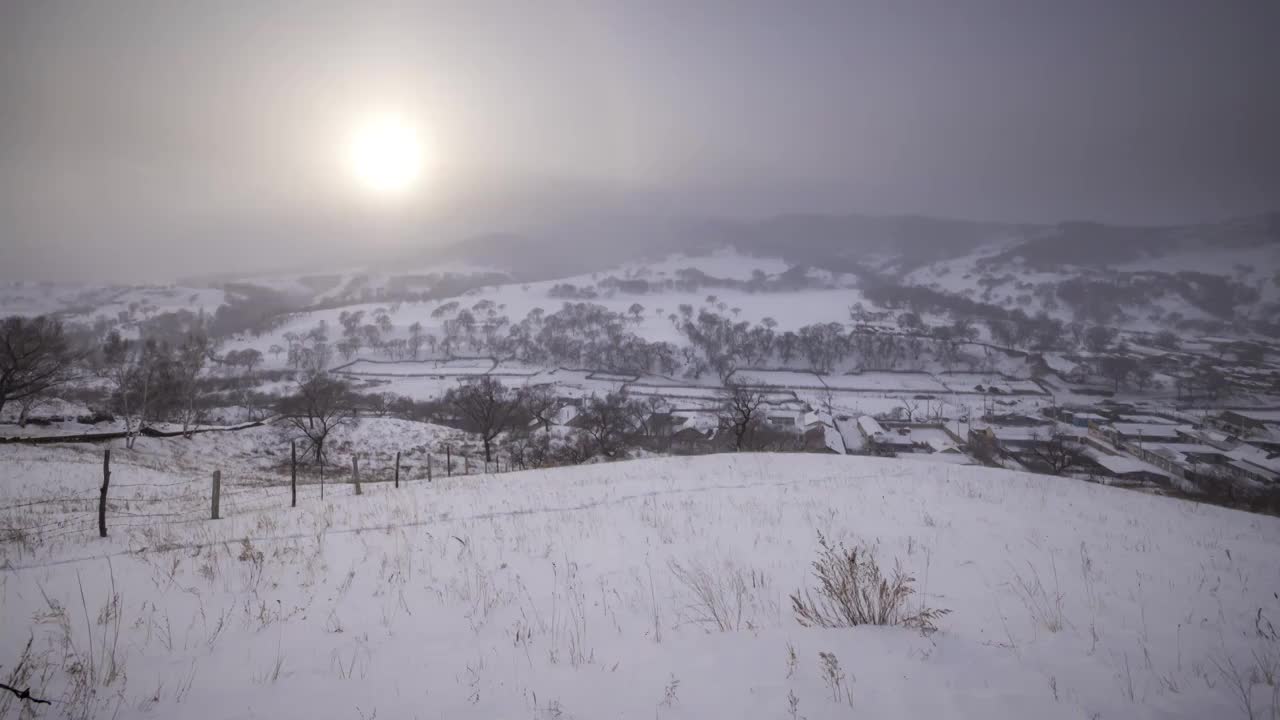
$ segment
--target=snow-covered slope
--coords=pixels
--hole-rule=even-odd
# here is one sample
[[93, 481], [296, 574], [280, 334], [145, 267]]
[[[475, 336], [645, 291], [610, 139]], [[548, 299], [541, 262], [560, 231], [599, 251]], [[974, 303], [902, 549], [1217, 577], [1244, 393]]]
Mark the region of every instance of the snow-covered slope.
[[[164, 444], [144, 438], [135, 452], [117, 450], [110, 538], [97, 539], [93, 527], [0, 541], [0, 662], [9, 673], [29, 639], [32, 692], [59, 700], [49, 717], [88, 706], [90, 715], [126, 718], [372, 717], [693, 718], [864, 717], [1101, 718], [1244, 717], [1235, 680], [1278, 658], [1271, 622], [1280, 620], [1280, 520], [1083, 483], [976, 468], [845, 457], [741, 455], [644, 461], [434, 481], [407, 470], [401, 490], [379, 483], [354, 498], [349, 485], [330, 486], [323, 502], [312, 484], [303, 488], [297, 510], [287, 508], [287, 491], [248, 468], [283, 458], [286, 448], [263, 437], [261, 460], [236, 452], [217, 462], [216, 437]], [[949, 609], [933, 635], [898, 627], [804, 628], [795, 621], [787, 595], [808, 586], [819, 534], [833, 542], [864, 546], [917, 579], [909, 605]], [[11, 472], [1, 489], [3, 526], [33, 522], [29, 508], [40, 508], [42, 522], [86, 514], [74, 501], [19, 507], [22, 503], [91, 494], [101, 478], [94, 450], [0, 446], [0, 463]], [[203, 521], [209, 472], [218, 466], [235, 507], [220, 521]], [[1271, 713], [1276, 695], [1263, 679], [1249, 688], [1255, 712]], [[94, 695], [74, 696], [77, 678], [91, 678]], [[351, 438], [385, 444], [395, 436]]]

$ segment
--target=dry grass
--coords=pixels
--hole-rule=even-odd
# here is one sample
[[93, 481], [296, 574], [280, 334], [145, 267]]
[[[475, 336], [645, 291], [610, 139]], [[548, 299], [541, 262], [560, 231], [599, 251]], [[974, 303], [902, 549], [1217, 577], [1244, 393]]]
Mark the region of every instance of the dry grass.
[[[1051, 567], [1053, 586], [1052, 592], [1045, 586], [1037, 569], [1028, 561], [1028, 574], [1024, 575], [1014, 568], [1014, 580], [1011, 588], [1023, 603], [1036, 625], [1054, 633], [1060, 632], [1067, 625], [1063, 610], [1064, 596], [1060, 589], [1055, 559], [1051, 557]], [[1082, 560], [1083, 572], [1086, 577], [1092, 562], [1086, 559]]]
[[951, 610], [921, 606], [913, 612], [907, 609], [907, 601], [914, 593], [914, 578], [896, 566], [890, 579], [885, 577], [873, 553], [867, 548], [848, 549], [844, 545], [832, 546], [820, 532], [819, 537], [819, 558], [813, 562], [814, 574], [819, 583], [816, 593], [807, 589], [798, 591], [790, 596], [797, 621], [803, 626], [831, 628], [864, 625], [903, 625], [929, 631], [936, 629], [936, 621]]
[[694, 560], [685, 565], [673, 559], [667, 565], [676, 579], [684, 588], [689, 599], [681, 613], [687, 621], [712, 627], [722, 632], [736, 631], [742, 627], [749, 594], [746, 580], [740, 571], [728, 567], [722, 572], [717, 568]]

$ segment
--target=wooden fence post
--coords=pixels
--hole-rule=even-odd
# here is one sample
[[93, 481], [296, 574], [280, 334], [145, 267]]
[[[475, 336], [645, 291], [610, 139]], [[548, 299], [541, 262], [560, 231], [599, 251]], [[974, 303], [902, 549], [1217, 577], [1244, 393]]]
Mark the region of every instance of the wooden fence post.
[[296, 443], [291, 441], [291, 507], [296, 508], [297, 502], [297, 470]]
[[398, 489], [399, 487], [400, 465], [400, 461], [401, 455], [400, 451], [397, 451], [396, 456], [395, 462], [394, 479], [394, 487]]
[[353, 476], [356, 495], [362, 495], [362, 490], [360, 480], [357, 456], [353, 455], [352, 458]]
[[212, 492], [211, 515], [211, 519], [215, 520], [219, 519], [220, 501], [221, 471], [215, 470], [212, 476]]
[[98, 520], [100, 537], [104, 538], [107, 537], [106, 521], [106, 504], [108, 492], [110, 473], [110, 448], [104, 450], [103, 471], [103, 482], [101, 487], [98, 514]]
[[427, 479], [429, 483], [432, 482], [432, 459], [430, 453], [427, 456]]
[[464, 474], [469, 476], [470, 472], [470, 467], [469, 456], [463, 454], [464, 464]]
[[324, 464], [321, 460], [320, 467], [320, 499], [323, 500], [324, 498], [324, 491], [325, 487], [324, 480]]
[[452, 472], [451, 455], [451, 447], [446, 444], [446, 467], [447, 475], [451, 476]]

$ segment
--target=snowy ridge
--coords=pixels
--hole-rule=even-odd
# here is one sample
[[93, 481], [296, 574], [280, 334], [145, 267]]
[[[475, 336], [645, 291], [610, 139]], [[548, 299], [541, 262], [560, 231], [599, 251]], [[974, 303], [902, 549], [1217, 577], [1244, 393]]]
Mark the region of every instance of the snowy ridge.
[[[731, 455], [618, 463], [480, 477], [370, 485], [359, 499], [337, 485], [323, 503], [310, 491], [292, 512], [279, 488], [232, 487], [261, 497], [222, 521], [119, 529], [104, 541], [82, 536], [34, 547], [3, 545], [6, 587], [38, 581], [52, 601], [79, 609], [79, 582], [95, 614], [114, 578], [122, 592], [120, 657], [130, 682], [104, 691], [96, 710], [125, 717], [307, 717], [352, 714], [410, 717], [425, 710], [446, 717], [786, 717], [791, 695], [805, 717], [1232, 717], [1238, 703], [1212, 662], [1244, 663], [1268, 646], [1256, 636], [1255, 619], [1278, 617], [1280, 520], [1054, 478], [928, 463], [813, 456]], [[952, 610], [930, 637], [902, 628], [802, 629], [792, 617], [787, 594], [806, 586], [819, 532], [834, 542], [865, 545], [917, 578], [914, 602]], [[40, 455], [27, 448], [0, 448], [22, 481], [0, 492], [76, 494], [93, 490], [97, 469], [79, 448]], [[118, 482], [204, 482], [208, 442], [121, 453]], [[702, 568], [723, 583], [743, 582], [738, 620], [726, 632], [698, 620], [698, 601], [673, 573], [671, 563]], [[8, 666], [30, 632], [29, 618], [48, 609], [39, 593], [1, 593], [0, 660]], [[819, 652], [837, 657], [847, 695], [825, 682]], [[82, 622], [67, 625], [79, 647], [86, 647]], [[157, 679], [162, 688], [133, 686], [133, 678]], [[60, 698], [61, 678], [39, 689]], [[173, 453], [157, 471], [152, 453]]]

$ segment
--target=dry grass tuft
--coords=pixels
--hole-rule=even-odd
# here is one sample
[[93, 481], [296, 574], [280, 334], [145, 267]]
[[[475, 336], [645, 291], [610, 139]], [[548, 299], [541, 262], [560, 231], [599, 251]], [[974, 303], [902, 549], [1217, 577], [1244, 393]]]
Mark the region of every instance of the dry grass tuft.
[[814, 573], [819, 582], [816, 594], [806, 589], [790, 595], [797, 621], [803, 626], [831, 628], [864, 625], [902, 625], [929, 631], [936, 630], [936, 621], [951, 611], [921, 606], [913, 612], [906, 608], [908, 600], [914, 593], [914, 578], [903, 573], [900, 566], [895, 566], [892, 578], [885, 577], [873, 553], [865, 548], [848, 549], [843, 545], [833, 546], [819, 533], [819, 558], [813, 562]]

